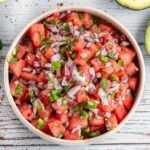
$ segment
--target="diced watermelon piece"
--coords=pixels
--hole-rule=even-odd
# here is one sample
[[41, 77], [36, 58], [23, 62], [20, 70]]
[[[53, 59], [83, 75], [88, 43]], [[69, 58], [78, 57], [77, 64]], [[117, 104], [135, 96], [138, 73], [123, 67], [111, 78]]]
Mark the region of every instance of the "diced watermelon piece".
[[71, 131], [67, 130], [66, 130], [64, 134], [64, 139], [69, 140], [80, 140], [81, 138], [81, 136], [78, 131], [76, 131], [72, 133]]
[[50, 131], [51, 131], [53, 136], [56, 137], [63, 136], [63, 135], [65, 132], [65, 128], [62, 123], [62, 122], [58, 120], [54, 120], [56, 121], [50, 122], [49, 121], [48, 125], [50, 129]]
[[27, 48], [23, 45], [19, 45], [18, 48], [17, 54], [14, 56], [19, 59], [20, 59], [24, 57], [27, 52]]
[[117, 127], [118, 126], [118, 122], [116, 117], [115, 114], [110, 114], [112, 115], [108, 118], [105, 118], [105, 122], [106, 128], [108, 131], [113, 129]]
[[126, 117], [127, 113], [127, 112], [123, 104], [120, 105], [119, 103], [118, 106], [115, 108], [114, 112], [117, 118], [118, 122], [120, 122]]
[[14, 63], [13, 62], [9, 62], [9, 68], [12, 73], [18, 77], [20, 77], [22, 70], [23, 69], [25, 65], [25, 61], [21, 59], [20, 60]]

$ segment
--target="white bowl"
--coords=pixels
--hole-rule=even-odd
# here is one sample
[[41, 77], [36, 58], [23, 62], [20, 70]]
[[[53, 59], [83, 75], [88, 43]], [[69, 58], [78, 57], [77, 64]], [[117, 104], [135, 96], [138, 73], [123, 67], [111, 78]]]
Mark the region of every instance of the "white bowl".
[[63, 145], [75, 145], [79, 146], [80, 145], [84, 145], [94, 143], [96, 143], [96, 141], [99, 141], [109, 136], [113, 133], [114, 133], [122, 127], [133, 114], [133, 113], [138, 105], [141, 98], [144, 87], [145, 77], [145, 67], [143, 57], [140, 49], [137, 43], [134, 38], [124, 25], [123, 25], [115, 19], [104, 12], [100, 10], [89, 7], [82, 6], [76, 5], [77, 6], [72, 6], [62, 7], [57, 9], [51, 10], [43, 14], [36, 18], [24, 27], [23, 29], [18, 35], [12, 44], [7, 54], [6, 58], [11, 55], [12, 52], [23, 36], [32, 24], [36, 23], [56, 12], [61, 12], [67, 10], [79, 11], [88, 12], [111, 23], [113, 25], [124, 34], [125, 34], [128, 39], [133, 47], [137, 54], [137, 57], [140, 70], [139, 75], [139, 86], [137, 90], [136, 98], [134, 104], [132, 108], [128, 114], [124, 119], [118, 126], [118, 127], [97, 137], [96, 137], [89, 139], [82, 140], [78, 140], [72, 141], [74, 140], [69, 140], [59, 139], [46, 134], [33, 126], [24, 118], [17, 107], [11, 94], [10, 93], [9, 81], [8, 72], [8, 64], [7, 60], [5, 60], [4, 71], [4, 85], [7, 96], [10, 104], [12, 108], [22, 123], [34, 133], [40, 137], [50, 142], [52, 142]]

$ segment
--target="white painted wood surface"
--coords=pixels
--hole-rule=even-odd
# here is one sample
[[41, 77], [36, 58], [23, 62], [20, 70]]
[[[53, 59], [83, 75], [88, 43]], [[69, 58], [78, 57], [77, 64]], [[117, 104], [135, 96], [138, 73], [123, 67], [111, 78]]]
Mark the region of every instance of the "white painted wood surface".
[[145, 60], [146, 70], [146, 79], [145, 90], [139, 106], [138, 107], [134, 115], [119, 132], [104, 140], [96, 143], [92, 145], [84, 147], [74, 147], [70, 149], [77, 150], [81, 149], [92, 150], [102, 149], [106, 150], [115, 149], [121, 150], [136, 149], [150, 149], [150, 58], [147, 54], [145, 50], [144, 43], [144, 31], [146, 26], [146, 22], [150, 19], [150, 9], [139, 11], [132, 11], [124, 8], [116, 4], [114, 0], [48, 0], [6, 0], [8, 1], [0, 5], [0, 38], [3, 39], [4, 45], [3, 49], [0, 53], [0, 96], [5, 98], [0, 106], [0, 149], [18, 150], [22, 149], [35, 150], [46, 150], [50, 149], [61, 150], [63, 149], [68, 150], [71, 148], [69, 147], [64, 147], [51, 143], [45, 141], [41, 139], [29, 131], [18, 119], [12, 110], [4, 93], [2, 82], [3, 70], [3, 64], [5, 57], [10, 45], [15, 37], [18, 33], [27, 23], [40, 14], [50, 9], [58, 7], [58, 3], [63, 2], [65, 5], [80, 4], [94, 7], [105, 11], [116, 18], [126, 26], [131, 32], [134, 36], [138, 42], [140, 46]]

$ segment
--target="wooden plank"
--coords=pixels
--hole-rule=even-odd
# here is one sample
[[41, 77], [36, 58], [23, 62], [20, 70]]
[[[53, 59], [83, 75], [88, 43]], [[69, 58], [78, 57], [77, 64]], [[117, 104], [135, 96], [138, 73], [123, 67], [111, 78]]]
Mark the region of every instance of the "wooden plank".
[[54, 145], [50, 147], [48, 146], [5, 146], [1, 148], [0, 146], [0, 149], [3, 150], [50, 150], [48, 149], [53, 150], [70, 150], [70, 148], [73, 150], [85, 150], [83, 149], [90, 150], [101, 150], [99, 149], [106, 150], [149, 150], [150, 146], [150, 145], [145, 144], [139, 145], [127, 145], [129, 144], [125, 145], [121, 144], [119, 145], [101, 145], [97, 146], [97, 145], [86, 146], [82, 147], [84, 146], [77, 147], [68, 147], [55, 145], [54, 147]]

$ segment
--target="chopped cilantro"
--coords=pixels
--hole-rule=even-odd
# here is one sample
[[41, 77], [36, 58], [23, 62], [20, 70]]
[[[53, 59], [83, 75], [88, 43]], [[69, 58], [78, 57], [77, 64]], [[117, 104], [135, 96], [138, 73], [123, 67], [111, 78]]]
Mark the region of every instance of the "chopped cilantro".
[[70, 32], [70, 26], [68, 25], [67, 24], [64, 28], [65, 31]]
[[82, 21], [84, 17], [83, 17], [82, 13], [78, 13], [79, 18], [80, 18]]

